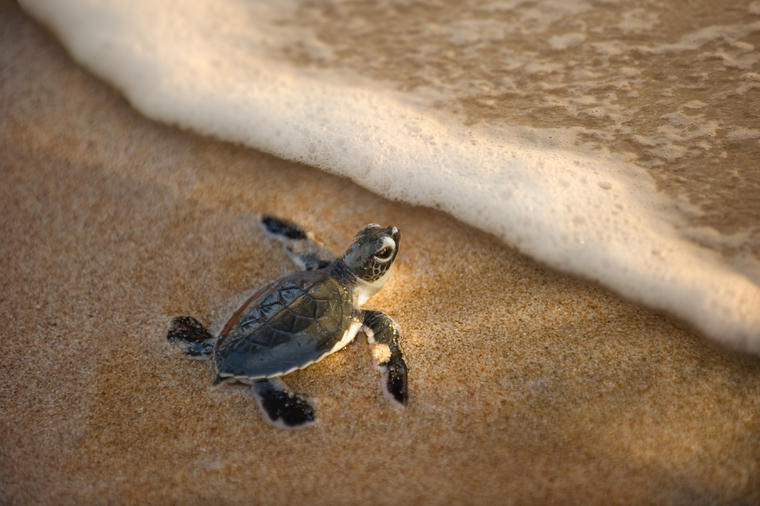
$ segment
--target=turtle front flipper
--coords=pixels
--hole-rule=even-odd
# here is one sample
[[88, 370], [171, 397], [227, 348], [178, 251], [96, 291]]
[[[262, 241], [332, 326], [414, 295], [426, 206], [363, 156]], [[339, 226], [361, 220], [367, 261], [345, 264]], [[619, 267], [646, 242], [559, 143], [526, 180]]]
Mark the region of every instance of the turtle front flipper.
[[196, 359], [207, 359], [212, 355], [215, 339], [205, 328], [202, 324], [195, 319], [189, 316], [174, 317], [170, 325], [170, 328], [167, 334], [167, 340], [171, 343], [183, 349], [188, 357]]
[[383, 371], [383, 385], [386, 392], [396, 401], [403, 405], [407, 404], [408, 397], [407, 384], [407, 367], [405, 363], [399, 341], [400, 335], [400, 328], [394, 320], [380, 311], [370, 310], [365, 310], [362, 330], [366, 333], [372, 352], [373, 362]]
[[271, 216], [263, 215], [260, 222], [267, 232], [284, 244], [286, 252], [299, 268], [306, 270], [312, 270], [324, 267], [334, 260], [337, 256], [314, 238], [312, 234], [293, 222]]
[[252, 388], [254, 396], [266, 419], [272, 424], [278, 427], [293, 428], [299, 428], [309, 425], [315, 421], [315, 416], [313, 408], [304, 397], [289, 390], [282, 381], [275, 379], [258, 379], [253, 382]]

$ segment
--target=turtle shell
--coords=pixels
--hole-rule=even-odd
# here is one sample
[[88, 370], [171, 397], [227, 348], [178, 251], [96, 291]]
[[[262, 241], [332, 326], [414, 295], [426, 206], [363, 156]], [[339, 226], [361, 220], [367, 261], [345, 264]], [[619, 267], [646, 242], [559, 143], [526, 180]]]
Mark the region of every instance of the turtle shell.
[[233, 376], [238, 377], [260, 378], [276, 376], [307, 366], [330, 353], [354, 321], [354, 310], [349, 289], [329, 274], [322, 270], [301, 272], [284, 277], [268, 285], [248, 299], [227, 323], [218, 340], [214, 355], [217, 371], [221, 377]]

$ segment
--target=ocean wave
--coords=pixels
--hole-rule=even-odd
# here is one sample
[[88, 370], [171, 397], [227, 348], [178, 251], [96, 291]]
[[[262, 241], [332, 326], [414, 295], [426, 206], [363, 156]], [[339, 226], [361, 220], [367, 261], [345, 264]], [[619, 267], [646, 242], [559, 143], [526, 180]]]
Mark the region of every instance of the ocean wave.
[[[281, 22], [298, 4], [290, 2], [275, 6], [238, 1], [218, 2], [65, 2], [22, 0], [22, 7], [55, 32], [77, 61], [120, 90], [139, 111], [152, 118], [246, 145], [351, 178], [362, 186], [390, 198], [440, 209], [471, 225], [491, 233], [549, 266], [593, 279], [638, 302], [672, 312], [719, 341], [744, 350], [760, 352], [760, 286], [726, 262], [722, 255], [683, 237], [671, 201], [659, 194], [647, 172], [619, 156], [573, 149], [571, 142], [549, 142], [549, 137], [575, 136], [573, 128], [541, 129], [504, 125], [470, 124], [436, 106], [442, 95], [429, 99], [385, 85], [378, 79], [278, 58], [283, 47], [309, 44], [329, 56], [331, 49], [313, 43], [313, 34]], [[553, 50], [564, 50], [585, 40], [583, 36], [572, 33], [548, 39]], [[460, 23], [457, 37], [466, 41], [478, 34]], [[631, 31], [652, 21], [645, 17], [624, 26]], [[702, 43], [703, 38], [686, 40], [683, 45]]]

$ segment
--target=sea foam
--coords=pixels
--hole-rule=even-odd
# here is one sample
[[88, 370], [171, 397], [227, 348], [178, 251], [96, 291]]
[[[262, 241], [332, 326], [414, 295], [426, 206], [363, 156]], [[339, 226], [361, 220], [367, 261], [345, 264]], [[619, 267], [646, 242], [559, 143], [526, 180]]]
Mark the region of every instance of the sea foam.
[[[239, 1], [217, 2], [113, 2], [21, 0], [23, 7], [57, 34], [77, 61], [122, 91], [132, 104], [147, 116], [249, 146], [345, 176], [386, 197], [444, 210], [466, 223], [492, 233], [527, 254], [551, 266], [596, 280], [636, 301], [677, 314], [717, 340], [743, 350], [760, 352], [760, 287], [725, 263], [720, 256], [679, 236], [666, 202], [657, 193], [649, 177], [632, 165], [602, 156], [592, 156], [530, 140], [531, 132], [519, 128], [498, 130], [468, 126], [415, 104], [395, 92], [340, 73], [301, 68], [274, 60], [268, 51], [281, 37], [299, 37], [276, 24], [276, 8]], [[566, 45], [575, 39], [566, 38], [552, 43]]]

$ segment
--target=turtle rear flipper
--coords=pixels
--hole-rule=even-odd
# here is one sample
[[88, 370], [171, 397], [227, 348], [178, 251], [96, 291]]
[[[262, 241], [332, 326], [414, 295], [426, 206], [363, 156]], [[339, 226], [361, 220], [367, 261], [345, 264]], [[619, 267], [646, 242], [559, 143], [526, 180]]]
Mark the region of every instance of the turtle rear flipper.
[[314, 238], [312, 234], [293, 222], [264, 214], [261, 218], [261, 224], [268, 233], [283, 243], [287, 254], [300, 269], [307, 270], [320, 269], [330, 264], [337, 256]]
[[268, 422], [278, 427], [291, 428], [300, 428], [312, 424], [315, 420], [314, 409], [303, 396], [290, 391], [281, 380], [274, 379], [260, 379], [254, 381], [252, 387], [253, 393]]
[[212, 355], [215, 339], [205, 328], [202, 324], [195, 319], [189, 316], [180, 316], [174, 318], [171, 323], [167, 336], [167, 340], [174, 345], [183, 349], [188, 357], [198, 359], [207, 359]]

